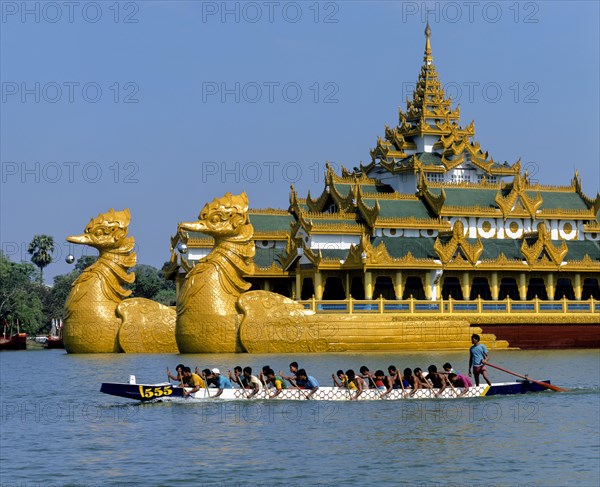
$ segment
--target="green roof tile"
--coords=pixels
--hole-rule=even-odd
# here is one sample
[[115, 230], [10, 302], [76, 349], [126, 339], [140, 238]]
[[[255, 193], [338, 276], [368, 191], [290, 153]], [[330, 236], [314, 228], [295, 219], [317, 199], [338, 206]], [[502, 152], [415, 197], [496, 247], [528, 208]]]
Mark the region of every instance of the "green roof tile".
[[290, 222], [294, 221], [294, 217], [290, 214], [284, 215], [254, 214], [250, 211], [249, 215], [250, 223], [253, 225], [255, 232], [289, 231], [290, 227]]
[[[582, 260], [586, 254], [594, 261], [600, 261], [600, 243], [596, 241], [566, 241], [568, 249], [568, 253], [565, 257], [566, 261], [575, 261]], [[552, 242], [556, 245], [560, 245], [560, 242]]]
[[[541, 191], [540, 193], [543, 200], [541, 210], [548, 209], [580, 210], [585, 210], [589, 208], [576, 192], [567, 192]], [[527, 191], [528, 196], [535, 197], [537, 193], [536, 191]]]
[[284, 249], [279, 249], [271, 248], [265, 249], [257, 246], [255, 255], [253, 259], [255, 265], [261, 268], [267, 268], [271, 266], [274, 261], [277, 266], [281, 268], [280, 259], [281, 254], [285, 253]]
[[433, 247], [435, 240], [434, 238], [422, 237], [410, 238], [394, 237], [375, 237], [371, 243], [373, 247], [377, 247], [383, 241], [387, 250], [391, 257], [396, 258], [400, 258], [406, 256], [409, 252], [416, 258], [424, 258], [437, 259], [439, 258]]
[[[433, 217], [428, 211], [426, 207], [421, 200], [386, 200], [380, 199], [379, 202], [380, 210], [379, 217], [386, 218], [402, 217], [429, 218]], [[376, 199], [365, 199], [366, 206], [375, 207]]]

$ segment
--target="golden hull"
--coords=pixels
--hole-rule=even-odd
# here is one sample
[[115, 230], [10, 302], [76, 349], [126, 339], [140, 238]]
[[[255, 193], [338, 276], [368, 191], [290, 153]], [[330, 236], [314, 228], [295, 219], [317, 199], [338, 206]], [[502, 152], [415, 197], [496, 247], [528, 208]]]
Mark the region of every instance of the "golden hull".
[[181, 315], [177, 317], [177, 321], [175, 335], [178, 348], [181, 353], [238, 353], [246, 351], [243, 347], [239, 338], [239, 319], [237, 314], [227, 315], [203, 314], [195, 314], [193, 315]]
[[68, 353], [109, 353], [122, 352], [118, 342], [118, 333], [121, 322], [116, 316], [114, 312], [104, 311], [100, 309], [81, 309], [71, 313], [64, 323], [63, 336], [63, 340], [65, 348]]

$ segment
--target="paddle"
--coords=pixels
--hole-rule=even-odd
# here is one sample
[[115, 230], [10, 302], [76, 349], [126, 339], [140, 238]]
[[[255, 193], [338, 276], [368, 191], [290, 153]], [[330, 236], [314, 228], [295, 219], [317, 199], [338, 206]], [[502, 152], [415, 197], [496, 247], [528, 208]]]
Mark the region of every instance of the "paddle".
[[300, 391], [303, 396], [304, 396], [306, 400], [310, 400], [310, 396], [309, 398], [304, 392], [304, 390], [299, 388], [294, 380], [290, 378], [291, 379], [288, 379], [291, 384]]
[[261, 373], [261, 383], [262, 381], [264, 388], [265, 386], [265, 399], [269, 399], [270, 397], [270, 395], [267, 381], [266, 380], [265, 376]]
[[379, 389], [373, 378], [369, 375], [369, 379], [373, 385], [374, 387], [377, 391], [379, 395], [380, 399], [384, 399], [383, 398], [382, 392]]
[[[236, 376], [238, 384], [239, 384], [243, 392], [245, 397], [247, 398], [249, 397], [247, 392], [241, 380], [240, 376]], [[231, 376], [231, 373], [230, 374]]]
[[545, 388], [558, 392], [565, 392], [569, 390], [550, 384], [540, 381], [535, 380], [528, 377], [511, 371], [506, 369], [499, 366], [494, 365], [486, 361], [485, 364], [491, 367], [502, 371], [515, 376], [521, 378]]

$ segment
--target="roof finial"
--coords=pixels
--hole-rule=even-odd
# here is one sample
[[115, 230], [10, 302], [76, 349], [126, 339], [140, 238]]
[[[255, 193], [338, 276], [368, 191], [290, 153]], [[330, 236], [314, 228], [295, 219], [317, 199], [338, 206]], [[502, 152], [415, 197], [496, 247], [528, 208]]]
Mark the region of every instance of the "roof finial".
[[430, 28], [428, 20], [427, 21], [427, 22], [425, 30], [426, 41], [425, 52], [424, 61], [426, 61], [428, 65], [432, 63], [432, 56], [430, 40], [431, 32], [431, 28]]

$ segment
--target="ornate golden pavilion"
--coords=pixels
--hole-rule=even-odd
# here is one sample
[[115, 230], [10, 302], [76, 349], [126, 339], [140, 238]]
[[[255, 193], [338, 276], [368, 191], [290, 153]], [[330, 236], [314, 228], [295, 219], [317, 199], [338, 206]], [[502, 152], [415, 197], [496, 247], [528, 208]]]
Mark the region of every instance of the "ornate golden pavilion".
[[[460, 125], [460, 111], [444, 93], [432, 56], [429, 25], [427, 29], [424, 57], [413, 97], [399, 113], [399, 123], [395, 128], [385, 127], [384, 137], [378, 137], [369, 164], [350, 170], [343, 167], [339, 175], [327, 164], [324, 190], [316, 197], [301, 198], [292, 186], [288, 210], [260, 209], [248, 210], [256, 248], [254, 273], [244, 277], [256, 289], [272, 291], [308, 304], [316, 311], [349, 310], [334, 302], [383, 300], [396, 302], [384, 310], [416, 311], [415, 302], [424, 304], [422, 311], [461, 312], [461, 302], [478, 303], [474, 311], [529, 311], [550, 315], [557, 311], [564, 316], [581, 309], [570, 302], [591, 301], [586, 311], [593, 316], [600, 308], [594, 300], [600, 299], [600, 193], [593, 199], [583, 193], [578, 172], [567, 186], [546, 186], [532, 182], [518, 160], [513, 164], [496, 162], [475, 140], [475, 124]], [[201, 233], [179, 231], [171, 240], [172, 258], [166, 274], [180, 285], [188, 271], [213, 248], [213, 239]], [[439, 303], [435, 311], [427, 302]], [[493, 304], [506, 301], [508, 308]], [[561, 323], [560, 319], [549, 318], [550, 322]]]

